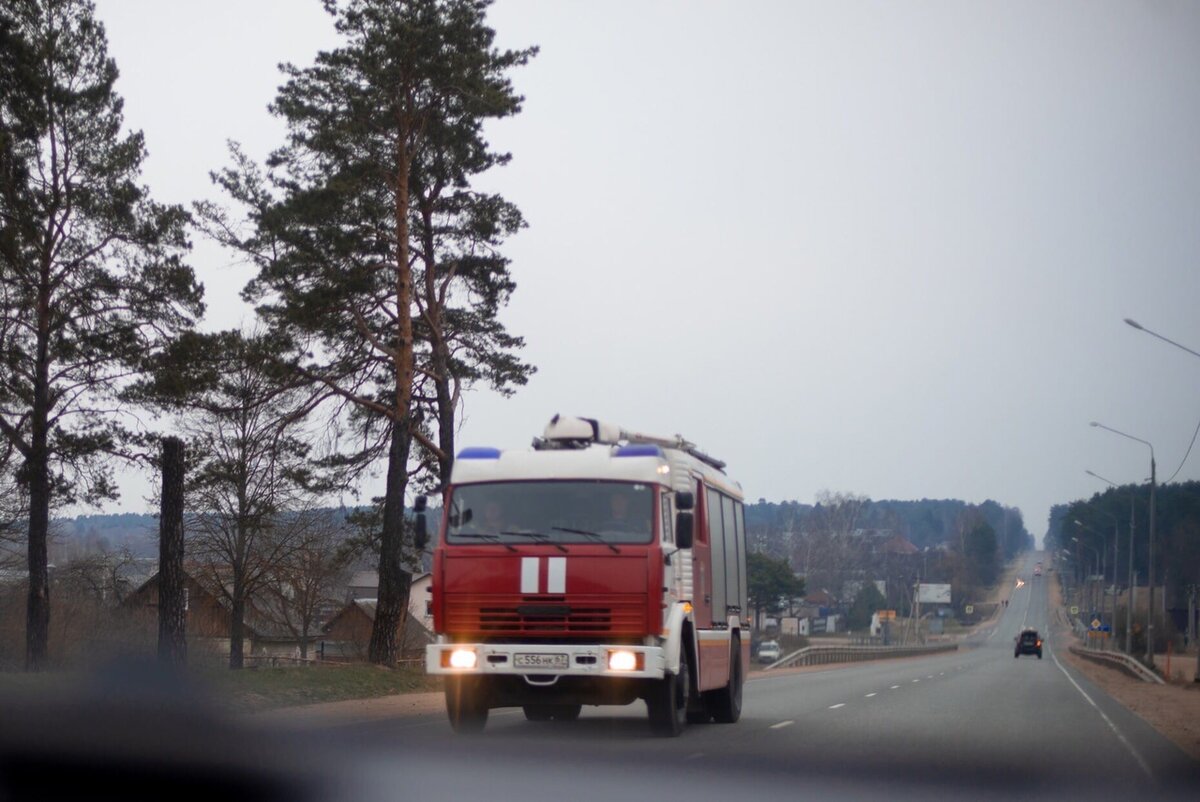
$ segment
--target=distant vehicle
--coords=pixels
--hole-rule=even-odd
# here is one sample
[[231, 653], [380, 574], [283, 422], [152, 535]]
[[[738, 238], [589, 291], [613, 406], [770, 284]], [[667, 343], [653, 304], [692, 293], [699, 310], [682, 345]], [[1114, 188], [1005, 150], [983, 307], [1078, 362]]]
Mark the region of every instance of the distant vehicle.
[[765, 641], [760, 646], [758, 652], [758, 661], [763, 664], [767, 664], [775, 662], [782, 656], [780, 644], [775, 641]]
[[1017, 637], [1014, 658], [1018, 658], [1023, 654], [1036, 654], [1037, 658], [1042, 660], [1042, 641], [1037, 630], [1032, 628], [1025, 628]]
[[1042, 574], [1042, 567], [1040, 563], [1034, 568], [1033, 577], [1040, 577]]

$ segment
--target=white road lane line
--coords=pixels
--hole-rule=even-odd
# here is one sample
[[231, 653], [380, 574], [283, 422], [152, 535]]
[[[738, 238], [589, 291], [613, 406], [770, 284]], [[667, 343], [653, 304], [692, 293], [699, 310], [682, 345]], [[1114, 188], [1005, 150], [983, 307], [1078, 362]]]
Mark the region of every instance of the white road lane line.
[[828, 708], [831, 709], [837, 709], [842, 707], [845, 706], [845, 703], [837, 703], [839, 704], [832, 705]]
[[871, 698], [877, 695], [876, 692], [872, 692], [865, 695], [865, 698]]
[[920, 681], [920, 679], [914, 679], [913, 678], [912, 683], [919, 683]]
[[894, 686], [890, 686], [891, 691], [892, 690], [897, 689], [901, 686], [897, 685], [892, 685]]
[[1127, 749], [1149, 779], [1154, 783], [1155, 779], [1151, 769], [1142, 757], [1111, 720], [1065, 669], [1059, 661], [1056, 655], [1051, 653], [1052, 658], [1060, 670], [1083, 697], [1099, 714], [1118, 739]]
[[794, 720], [785, 720], [772, 725], [770, 725], [770, 729], [781, 729], [792, 725], [795, 723]]

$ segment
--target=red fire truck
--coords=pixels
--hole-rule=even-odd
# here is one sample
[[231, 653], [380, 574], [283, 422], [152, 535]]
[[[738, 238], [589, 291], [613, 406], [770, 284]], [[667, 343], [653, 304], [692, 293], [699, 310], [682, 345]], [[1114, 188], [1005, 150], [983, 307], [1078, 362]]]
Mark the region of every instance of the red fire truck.
[[677, 736], [686, 723], [736, 722], [740, 716], [743, 684], [750, 657], [747, 611], [745, 532], [741, 486], [726, 476], [723, 464], [682, 439], [646, 436], [590, 419], [555, 416], [530, 449], [467, 448], [457, 455], [433, 557], [432, 606], [437, 641], [425, 652], [428, 673], [444, 675], [448, 716], [455, 732], [481, 731], [492, 708], [520, 706], [529, 720], [574, 720], [584, 705], [624, 705], [644, 699], [654, 733]]

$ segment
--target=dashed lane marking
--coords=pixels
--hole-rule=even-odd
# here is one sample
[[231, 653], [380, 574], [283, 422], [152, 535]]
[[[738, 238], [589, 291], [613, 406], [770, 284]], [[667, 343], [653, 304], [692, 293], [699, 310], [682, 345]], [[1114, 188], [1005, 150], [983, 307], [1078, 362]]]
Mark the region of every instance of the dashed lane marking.
[[897, 689], [901, 686], [897, 685], [894, 685], [889, 687], [891, 688], [889, 689], [893, 690]]
[[919, 683], [920, 681], [919, 677], [918, 679], [914, 679], [913, 678], [912, 683]]
[[845, 703], [840, 703], [829, 706], [829, 709], [837, 709], [842, 707], [845, 706]]
[[785, 720], [772, 725], [770, 725], [770, 729], [781, 729], [792, 725], [795, 723], [794, 720]]
[[865, 695], [865, 698], [871, 698], [875, 696], [876, 696], [876, 692], [872, 692]]

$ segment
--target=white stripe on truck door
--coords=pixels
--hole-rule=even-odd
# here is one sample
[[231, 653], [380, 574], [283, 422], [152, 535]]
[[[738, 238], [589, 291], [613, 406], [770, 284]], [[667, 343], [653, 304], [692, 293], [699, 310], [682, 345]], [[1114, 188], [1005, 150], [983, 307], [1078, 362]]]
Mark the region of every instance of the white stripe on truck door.
[[548, 560], [548, 572], [547, 593], [552, 594], [565, 594], [566, 557], [550, 557]]
[[539, 559], [536, 557], [523, 557], [521, 560], [521, 575], [520, 592], [523, 594], [534, 594], [538, 593], [539, 578]]

